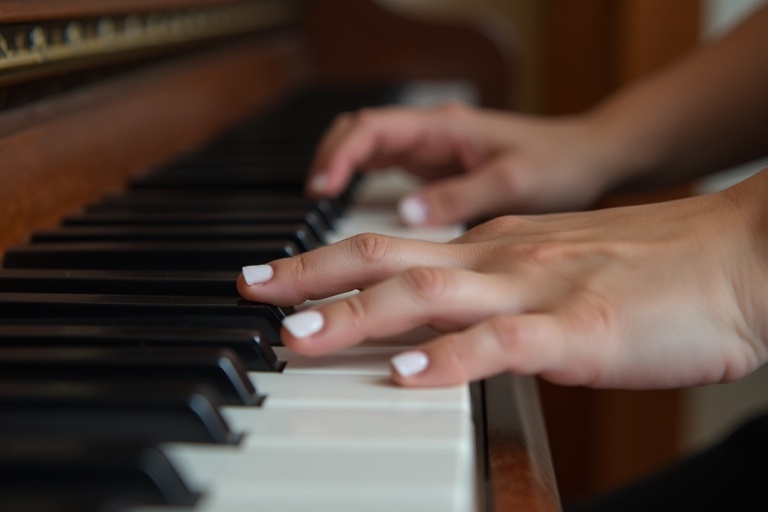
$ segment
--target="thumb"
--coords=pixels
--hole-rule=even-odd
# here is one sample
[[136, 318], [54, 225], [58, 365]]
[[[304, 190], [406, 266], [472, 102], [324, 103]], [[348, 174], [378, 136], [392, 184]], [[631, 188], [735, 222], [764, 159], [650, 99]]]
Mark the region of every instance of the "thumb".
[[520, 197], [520, 190], [516, 182], [520, 181], [509, 161], [496, 160], [470, 173], [444, 179], [428, 184], [415, 193], [403, 198], [398, 205], [398, 212], [403, 222], [409, 225], [440, 225], [460, 223], [491, 214], [511, 212], [516, 197]]

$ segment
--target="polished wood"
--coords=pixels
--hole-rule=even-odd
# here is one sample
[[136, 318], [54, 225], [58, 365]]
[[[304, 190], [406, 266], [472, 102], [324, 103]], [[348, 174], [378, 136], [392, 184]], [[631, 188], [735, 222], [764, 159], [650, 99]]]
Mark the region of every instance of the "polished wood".
[[560, 510], [560, 502], [549, 447], [546, 428], [543, 419], [536, 380], [531, 377], [522, 377], [503, 374], [483, 381], [487, 425], [488, 465], [491, 478], [491, 492], [492, 510], [497, 512], [508, 511], [522, 511], [555, 512]]
[[664, 0], [549, 0], [544, 3], [543, 28], [543, 64], [540, 102], [545, 113], [558, 114], [577, 112], [589, 107], [620, 87], [666, 66], [691, 49], [698, 41], [702, 13], [701, 0], [678, 0], [671, 2]]
[[0, 229], [0, 251], [22, 241], [29, 231], [53, 224], [64, 214], [112, 190], [122, 188], [128, 178], [175, 153], [210, 137], [224, 127], [274, 102], [300, 85], [307, 78], [299, 42], [295, 37], [277, 37], [241, 44], [158, 66], [11, 111], [0, 117], [0, 182], [0, 202], [3, 206], [5, 219]]
[[125, 14], [144, 11], [156, 11], [205, 7], [214, 7], [243, 2], [241, 0], [88, 0], [3, 0], [0, 4], [0, 24], [30, 22], [65, 18], [70, 18]]

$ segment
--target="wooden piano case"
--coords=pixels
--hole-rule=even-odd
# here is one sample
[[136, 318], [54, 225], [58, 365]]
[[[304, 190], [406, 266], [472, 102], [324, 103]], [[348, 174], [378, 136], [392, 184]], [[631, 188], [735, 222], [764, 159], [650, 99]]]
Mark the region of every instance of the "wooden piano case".
[[[78, 0], [11, 0], [0, 3], [0, 203], [4, 215], [0, 230], [0, 252], [23, 241], [32, 230], [54, 225], [62, 216], [111, 191], [120, 190], [130, 178], [173, 156], [207, 140], [226, 126], [260, 111], [300, 88], [313, 83], [371, 83], [384, 80], [459, 79], [475, 83], [486, 106], [509, 107], [515, 62], [497, 25], [489, 29], [488, 20], [436, 21], [418, 20], [381, 8], [376, 2], [357, 0], [294, 1], [274, 0], [239, 1], [229, 0]], [[484, 384], [488, 429], [482, 440], [487, 446], [488, 510], [557, 510], [559, 506], [545, 434], [533, 381], [500, 378]], [[493, 403], [493, 396], [507, 397]]]

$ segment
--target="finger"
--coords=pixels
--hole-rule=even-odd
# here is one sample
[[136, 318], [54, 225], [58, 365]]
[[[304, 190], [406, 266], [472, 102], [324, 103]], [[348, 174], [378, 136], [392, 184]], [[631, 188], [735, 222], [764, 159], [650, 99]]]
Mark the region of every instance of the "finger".
[[464, 326], [477, 322], [501, 310], [516, 311], [522, 307], [523, 294], [513, 292], [499, 277], [461, 269], [445, 269], [421, 267], [411, 269], [355, 295], [315, 309], [302, 312], [287, 318], [284, 322], [283, 340], [287, 346], [300, 353], [311, 355], [322, 354], [357, 344], [368, 338], [392, 336], [435, 321], [448, 320]]
[[277, 260], [268, 264], [245, 267], [237, 282], [238, 291], [246, 299], [283, 306], [300, 304], [308, 299], [319, 299], [356, 289], [366, 288], [416, 264], [443, 267], [461, 265], [465, 260], [465, 249], [440, 243], [391, 237], [377, 234], [367, 233], [345, 239], [341, 241], [294, 257]]
[[514, 181], [519, 173], [515, 173], [509, 162], [504, 160], [494, 160], [471, 173], [444, 179], [425, 186], [414, 194], [403, 199], [398, 206], [399, 213], [404, 222], [411, 225], [446, 225], [471, 220], [487, 215], [503, 212], [510, 212], [521, 205], [516, 204], [514, 199], [520, 192]]
[[[354, 114], [346, 112], [337, 116], [332, 123], [330, 127], [323, 135], [315, 150], [315, 154], [306, 179], [305, 187], [305, 191], [310, 197], [333, 195], [338, 195], [329, 193], [326, 168], [327, 155], [331, 153], [347, 135], [352, 128], [353, 124]], [[352, 167], [335, 172], [342, 174], [337, 179], [341, 179], [344, 185], [348, 182], [350, 177], [354, 170]]]
[[544, 314], [505, 314], [492, 317], [462, 332], [456, 332], [442, 336], [416, 349], [399, 354], [392, 359], [392, 380], [402, 386], [427, 387], [458, 385], [488, 377], [507, 371], [524, 375], [538, 374], [559, 366], [563, 360], [566, 345], [564, 331], [555, 316]]
[[405, 109], [392, 108], [378, 110], [364, 109], [354, 114], [346, 114], [335, 122], [333, 127], [320, 143], [309, 174], [308, 191], [309, 195], [338, 195], [345, 189], [353, 173], [358, 169], [365, 169], [374, 157], [378, 163], [391, 161], [386, 155], [396, 156], [408, 152], [417, 141], [417, 135], [422, 128], [423, 113]]

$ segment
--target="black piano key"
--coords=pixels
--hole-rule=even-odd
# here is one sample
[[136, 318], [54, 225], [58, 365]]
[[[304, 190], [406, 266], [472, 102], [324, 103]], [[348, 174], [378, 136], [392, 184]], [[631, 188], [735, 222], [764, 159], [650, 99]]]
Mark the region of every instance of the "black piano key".
[[23, 436], [3, 438], [0, 442], [0, 498], [4, 511], [85, 511], [110, 510], [110, 506], [148, 505], [193, 506], [200, 496], [188, 487], [169, 460], [158, 447], [115, 443], [100, 443], [81, 438]]
[[234, 212], [212, 213], [189, 213], [185, 214], [165, 213], [146, 214], [142, 213], [101, 213], [87, 214], [65, 217], [61, 223], [66, 226], [193, 226], [197, 227], [241, 226], [278, 225], [283, 224], [303, 224], [322, 242], [329, 227], [317, 212], [298, 209], [299, 210], [286, 210], [245, 213]]
[[141, 242], [164, 241], [174, 243], [181, 242], [194, 243], [227, 242], [284, 241], [294, 245], [301, 253], [320, 247], [319, 241], [305, 224], [279, 224], [274, 225], [240, 226], [204, 226], [200, 227], [186, 226], [108, 226], [71, 226], [60, 228], [41, 230], [32, 234], [30, 240], [33, 244], [44, 243], [114, 242]]
[[89, 205], [84, 210], [89, 213], [118, 213], [123, 212], [146, 213], [170, 213], [259, 212], [286, 209], [293, 210], [314, 211], [321, 215], [328, 226], [332, 226], [339, 216], [337, 202], [328, 199], [310, 200], [302, 196], [290, 194], [228, 193], [217, 193], [209, 191], [165, 191], [160, 193], [150, 190], [142, 192], [137, 191], [121, 195], [108, 197], [97, 203]]
[[160, 348], [228, 348], [238, 356], [248, 371], [281, 372], [286, 363], [279, 361], [271, 345], [262, 342], [259, 331], [239, 329], [164, 328], [95, 326], [0, 325], [0, 350], [11, 347], [22, 348], [112, 348], [133, 349], [148, 352]]
[[0, 292], [44, 293], [53, 294], [85, 294], [211, 296], [237, 297], [236, 282], [239, 272], [186, 272], [164, 271], [128, 271], [76, 269], [0, 269]]
[[3, 263], [6, 268], [48, 268], [71, 269], [133, 270], [200, 271], [237, 271], [245, 265], [263, 263], [297, 254], [299, 250], [291, 242], [275, 241], [243, 242], [227, 242], [209, 241], [204, 243], [162, 242], [97, 242], [30, 244], [14, 247], [6, 252]]
[[202, 159], [198, 162], [188, 160], [168, 165], [132, 183], [134, 188], [165, 188], [170, 187], [178, 189], [225, 188], [233, 188], [257, 190], [276, 190], [284, 193], [289, 191], [300, 194], [308, 166], [303, 162], [289, 162], [269, 164], [264, 165], [249, 159], [228, 162], [224, 161], [212, 160], [207, 162]]
[[250, 302], [234, 297], [160, 296], [124, 295], [9, 293], [0, 293], [0, 325], [78, 325], [127, 326], [201, 328], [233, 328], [258, 330], [262, 334], [262, 339], [271, 345], [280, 345], [280, 331], [282, 319], [294, 310], [290, 308], [280, 308], [267, 304]]
[[218, 410], [218, 397], [203, 386], [187, 383], [164, 383], [163, 387], [142, 385], [121, 386], [65, 381], [31, 382], [27, 380], [14, 381], [6, 379], [0, 381], [0, 437], [16, 436], [25, 434], [39, 436], [84, 436], [92, 440], [147, 443], [178, 442], [236, 444], [242, 437], [232, 432]]
[[180, 382], [207, 386], [216, 391], [224, 405], [259, 405], [263, 399], [257, 392], [247, 375], [245, 368], [234, 353], [227, 349], [159, 349], [148, 352], [124, 349], [46, 348], [5, 348], [0, 351], [0, 385], [21, 380], [43, 382], [55, 380], [94, 382], [115, 386], [126, 386], [133, 382], [140, 382], [148, 385], [154, 383]]

